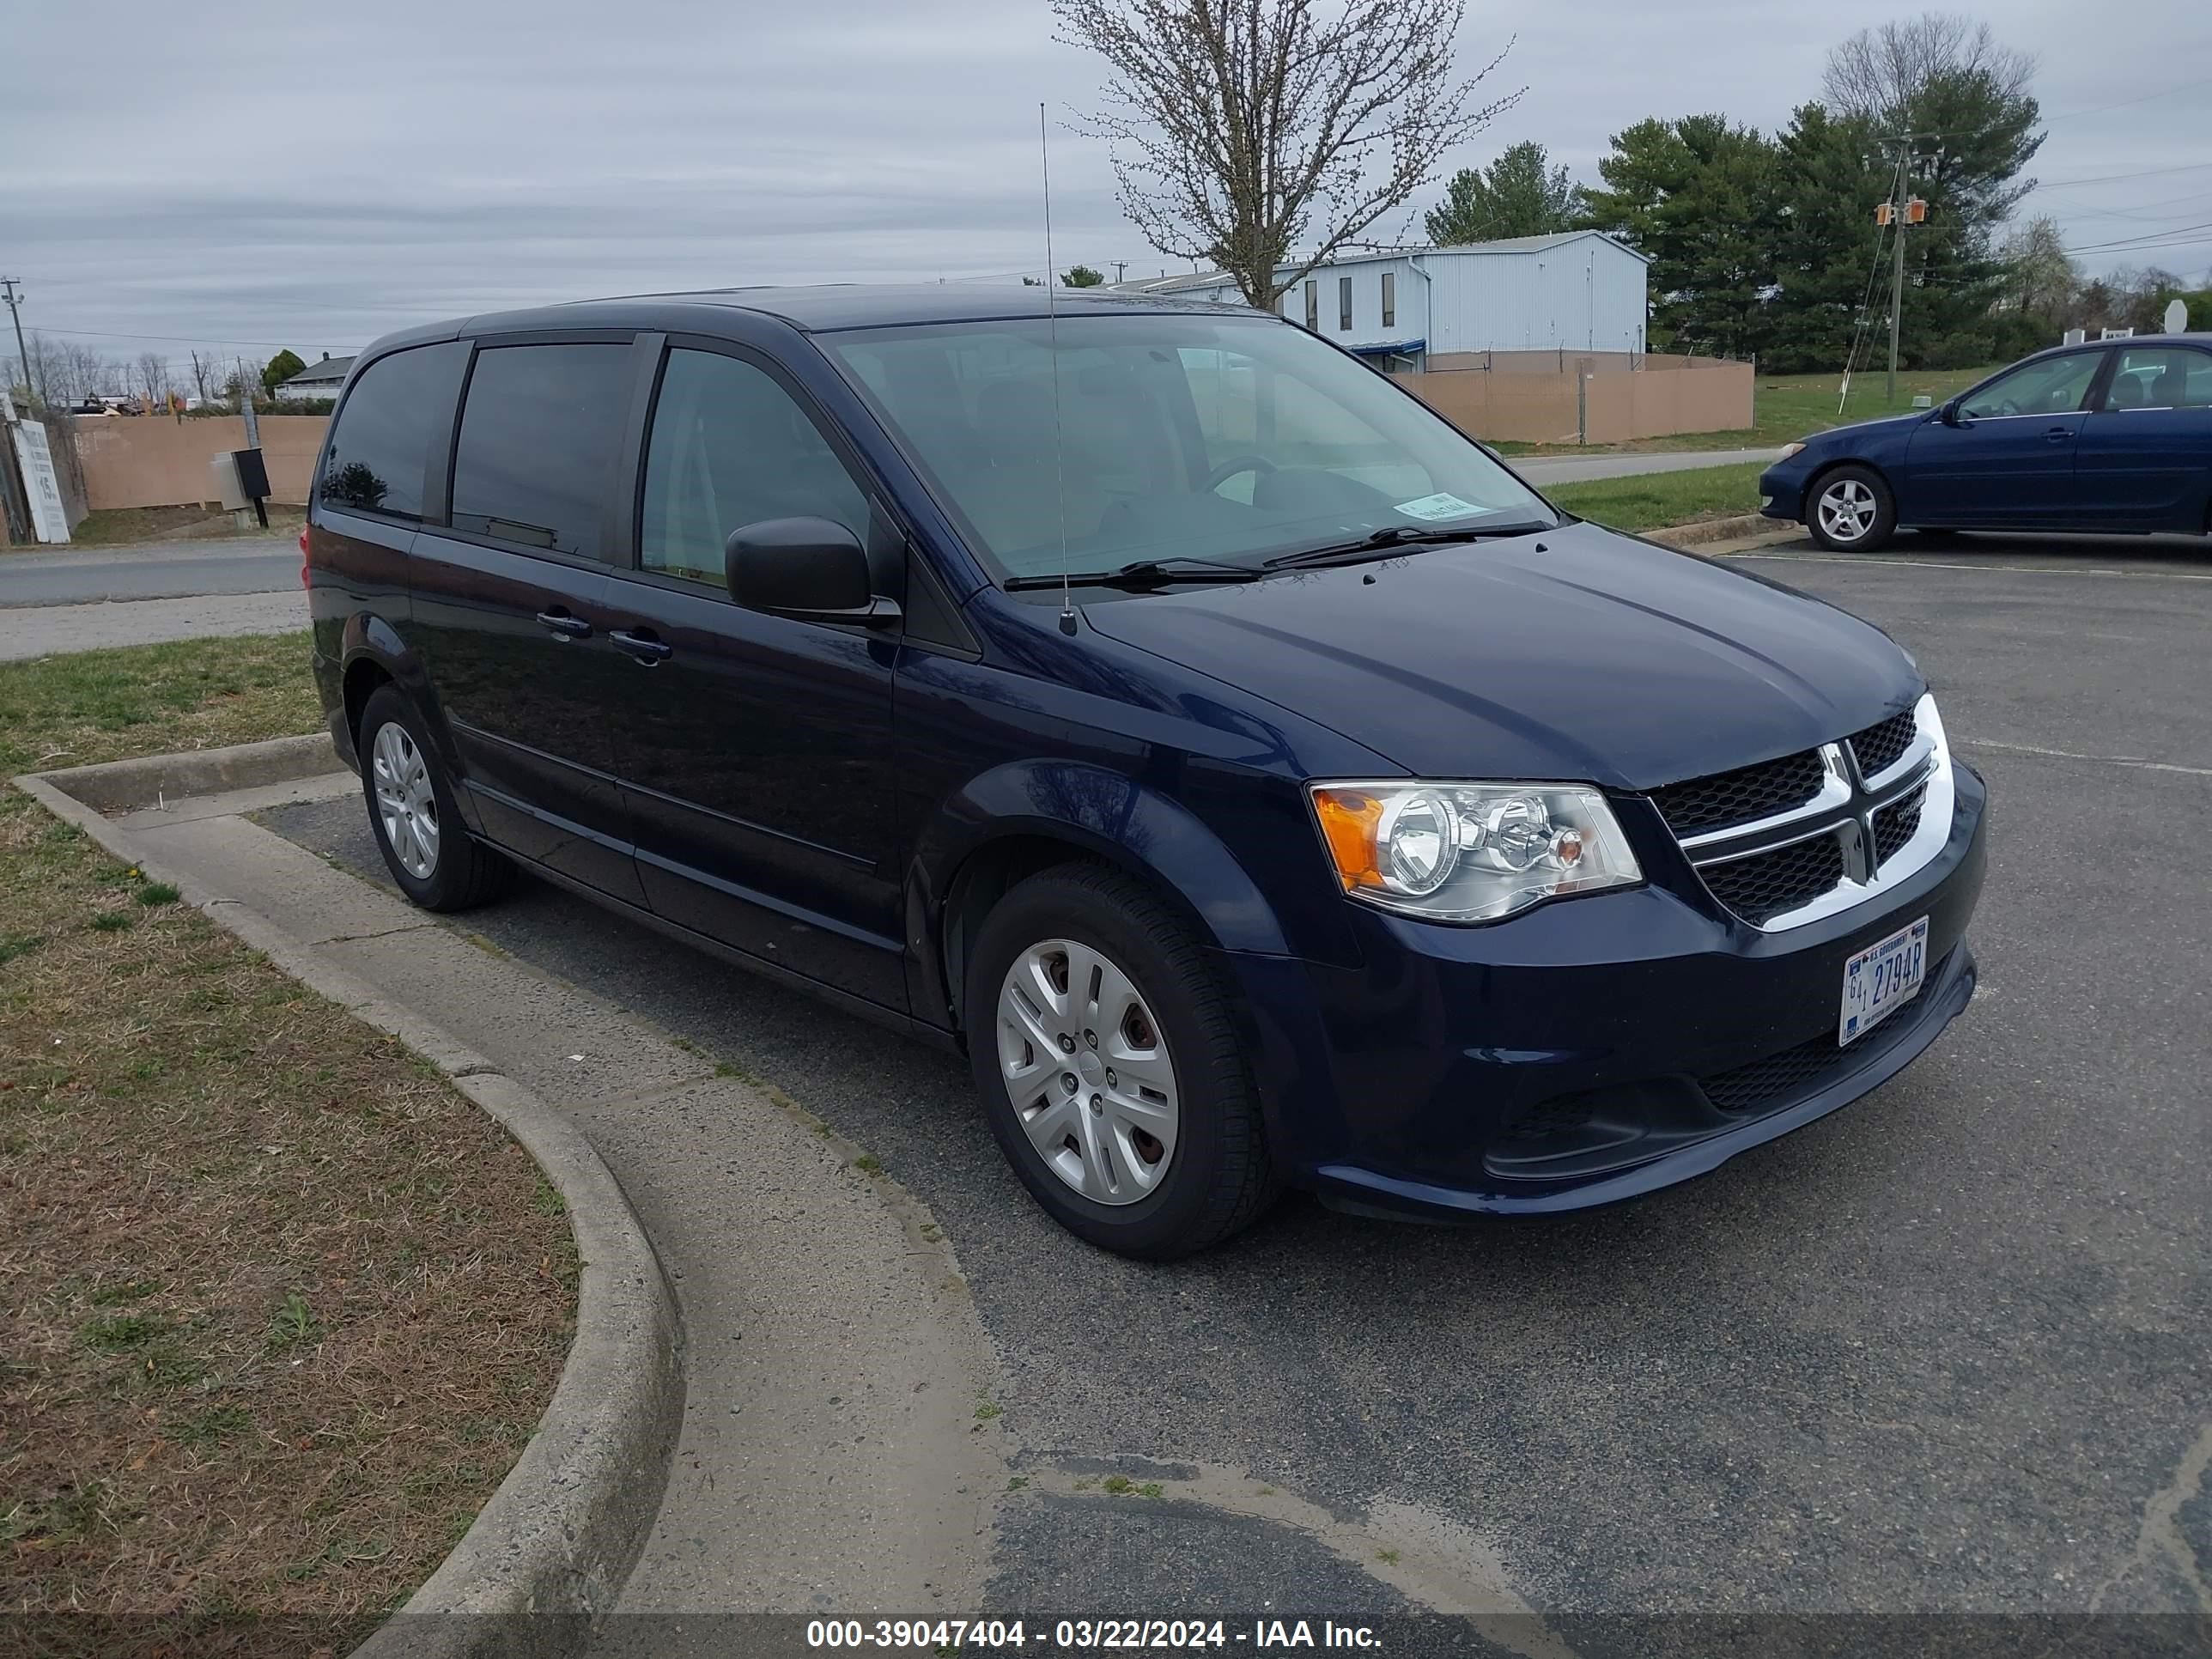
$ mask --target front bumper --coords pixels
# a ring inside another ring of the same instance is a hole
[[[1488,928],[1429,926],[1361,909],[1362,969],[1231,953],[1224,962],[1240,981],[1272,1135],[1297,1179],[1346,1207],[1443,1215],[1548,1212],[1614,1201],[1686,1179],[1850,1102],[1886,1081],[1929,1047],[1972,998],[1977,971],[1964,937],[1984,878],[1984,786],[1972,769],[1954,762],[1955,801],[1949,839],[1930,863],[1880,898],[1801,927],[1765,934],[1737,921],[1700,892],[1694,900],[1662,884],[1547,905]],[[1917,998],[1845,1049],[1834,1045],[1844,961],[1923,915],[1929,918],[1929,970]]]
[[[1799,464],[1802,458],[1794,458],[1790,461],[1778,463],[1763,472],[1758,482],[1758,490],[1762,499],[1761,514],[1765,516],[1799,523],[1804,519],[1804,488],[1810,477],[1810,469]]]

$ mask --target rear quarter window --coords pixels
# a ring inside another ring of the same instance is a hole
[[[445,432],[468,352],[463,344],[448,343],[404,349],[375,360],[359,373],[345,398],[329,441],[318,486],[318,500],[328,507],[413,520],[423,517],[425,477],[432,434]]]

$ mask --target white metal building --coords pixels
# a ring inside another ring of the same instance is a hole
[[[1281,298],[1282,313],[1359,354],[1390,359],[1392,368],[1424,367],[1430,360],[1474,354],[1563,350],[1640,356],[1644,349],[1649,259],[1599,231],[1582,231],[1403,252],[1340,255],[1310,272]],[[1122,291],[1168,293],[1242,304],[1234,279],[1212,272],[1121,283]]]

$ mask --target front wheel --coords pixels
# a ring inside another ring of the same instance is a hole
[[[1132,1257],[1164,1261],[1206,1249],[1254,1220],[1276,1191],[1255,1092],[1239,1050],[1225,996],[1188,927],[1140,883],[1109,868],[1079,865],[1047,870],[1011,890],[985,919],[968,965],[964,1006],[970,1059],[996,1139],[1029,1193],[1064,1226],[1091,1243]]]
[[[1825,474],[1817,482],[1806,525],[1816,543],[1831,551],[1867,552],[1887,544],[1897,526],[1894,498],[1882,476],[1869,468],[1850,465]]]

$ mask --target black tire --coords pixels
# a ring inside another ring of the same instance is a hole
[[[995,1137],[1016,1173],[1037,1202],[1073,1233],[1102,1248],[1140,1260],[1170,1260],[1206,1249],[1253,1222],[1279,1194],[1255,1090],[1240,1050],[1227,999],[1190,929],[1142,884],[1117,871],[1093,864],[1054,866],[1020,883],[1002,897],[980,927],[968,966],[963,1007],[971,1063]],[[1066,939],[1096,949],[1127,975],[1159,1027],[1173,1063],[1177,1109],[1176,1139],[1155,1188],[1133,1202],[1109,1205],[1085,1196],[1054,1172],[1026,1133],[1000,1063],[1000,993],[1018,957],[1042,941]]]
[[[421,908],[441,912],[459,911],[484,903],[505,891],[512,883],[515,866],[470,835],[444,766],[429,738],[428,724],[411,700],[393,685],[386,684],[373,693],[363,711],[356,741],[366,805],[373,833],[392,876],[405,896]],[[386,726],[398,727],[419,758],[427,776],[437,831],[437,846],[426,873],[417,873],[394,848],[379,803],[377,739]]]
[[[1881,476],[1870,468],[1848,464],[1820,475],[1808,491],[1804,521],[1815,543],[1833,552],[1866,552],[1886,545],[1896,530],[1895,497]],[[1840,533],[1850,521],[1839,513],[1832,516],[1822,511],[1832,491],[1838,495],[1838,507],[1848,501],[1862,507],[1861,528],[1856,534]]]

